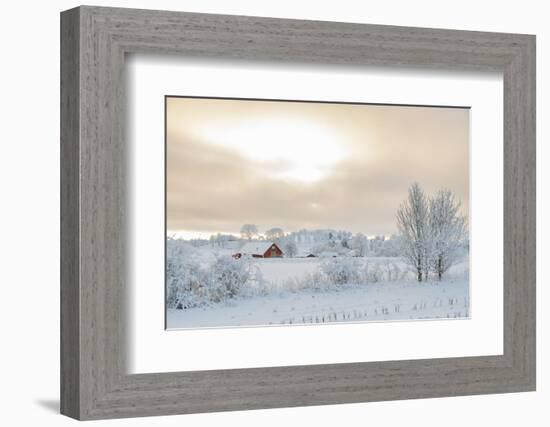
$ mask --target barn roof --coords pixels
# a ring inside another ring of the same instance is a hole
[[[255,241],[253,242],[249,242],[245,244],[242,248],[238,251],[243,254],[256,255],[262,255],[275,243],[271,241]]]

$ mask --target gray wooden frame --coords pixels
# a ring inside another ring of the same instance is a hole
[[[108,8],[84,6],[61,13],[61,413],[79,419],[95,419],[313,405],[535,390],[535,36],[493,33],[234,16]],[[457,70],[487,70],[503,72],[504,80],[504,355],[494,356],[203,371],[127,375],[125,368],[125,302],[127,231],[125,220],[126,198],[124,107],[125,99],[124,68],[125,53],[165,53],[198,57],[237,58],[306,63],[407,66]]]

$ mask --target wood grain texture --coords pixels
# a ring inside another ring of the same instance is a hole
[[[62,199],[62,370],[61,387],[62,413],[78,419],[94,419],[266,408],[535,390],[535,37],[526,35],[432,29],[126,9],[83,7],[62,13],[61,177]],[[173,54],[194,57],[230,58],[299,64],[316,63],[337,66],[387,65],[437,69],[501,71],[504,76],[504,355],[496,356],[207,371],[128,375],[125,367],[126,353],[125,292],[131,274],[126,255],[130,239],[125,218],[127,207],[126,163],[124,55],[130,53]]]
[[[60,221],[61,239],[60,243],[61,255],[60,275],[61,279],[61,293],[60,297],[61,319],[60,353],[61,357],[60,383],[61,387],[61,412],[73,417],[78,417],[80,413],[80,383],[79,379],[80,365],[79,327],[80,323],[79,254],[79,108],[80,85],[79,77],[79,15],[78,10],[67,11],[61,22],[61,130],[60,162],[62,166],[61,177],[61,192]]]

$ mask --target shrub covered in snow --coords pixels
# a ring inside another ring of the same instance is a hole
[[[329,283],[336,285],[352,284],[361,282],[358,270],[358,264],[354,259],[348,258],[334,258],[320,264],[321,271],[326,277]]]
[[[322,281],[329,285],[335,286],[339,286],[348,284],[353,285],[363,285],[371,283],[386,282],[394,282],[408,279],[410,274],[406,269],[401,268],[398,262],[388,261],[364,262],[361,260],[351,258],[334,258],[320,264],[319,269],[323,277]]]
[[[387,260],[389,261],[373,262],[365,262],[360,270],[362,281],[362,283],[393,282],[410,279],[410,272],[406,268],[402,268],[398,262]]]
[[[208,288],[208,299],[212,302],[219,302],[236,297],[242,290],[251,276],[249,263],[244,259],[236,259],[227,255],[223,255],[217,257],[213,263],[209,267],[209,271],[207,284]]]
[[[199,304],[204,294],[203,284],[205,279],[203,271],[197,258],[196,250],[190,245],[182,240],[176,239],[168,238],[166,244],[166,270],[167,304],[169,308],[186,308],[195,306]]]
[[[341,287],[348,286],[360,286],[377,283],[404,281],[413,279],[411,272],[397,260],[393,261],[389,260],[365,261],[362,259],[338,257],[328,259],[320,263],[315,271],[286,279],[278,289],[290,292],[296,292],[304,290],[327,291]],[[269,283],[265,283],[259,287],[263,289],[263,294],[272,292],[276,289],[269,286]]]
[[[183,241],[176,239],[167,239],[166,281],[167,291],[167,306],[171,308],[184,309],[216,303],[232,299],[241,294],[248,281],[252,279],[257,279],[257,272],[253,271],[248,261],[235,259],[227,255],[218,256],[211,262],[201,261],[195,249]]]
[[[309,272],[298,277],[292,277],[287,279],[283,282],[282,289],[289,292],[298,292],[304,290],[312,290],[317,291],[330,289],[334,286],[329,283],[329,282],[324,274],[320,271]]]

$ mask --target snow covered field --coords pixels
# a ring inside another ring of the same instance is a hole
[[[421,319],[452,318],[469,318],[468,280],[463,278],[436,283],[415,283],[408,282],[382,283],[359,286],[347,286],[337,290],[317,292],[305,290],[293,293],[283,292],[268,296],[237,300],[214,307],[194,308],[185,310],[167,309],[167,323],[169,328],[221,327],[323,323]]]
[[[428,319],[453,319],[469,317],[469,285],[467,260],[452,268],[444,281],[416,282],[399,258],[365,258],[349,260],[355,267],[364,268],[367,263],[374,279],[381,278],[371,283],[351,284],[346,283],[335,287],[323,287],[318,289],[302,288],[296,284],[320,271],[324,262],[338,262],[342,259],[301,258],[259,259],[253,261],[253,267],[259,270],[263,279],[263,286],[248,293],[248,297],[240,297],[207,306],[182,309],[167,308],[167,325],[169,329],[185,328],[317,324],[339,322],[353,322]]]
[[[314,258],[290,259],[283,258],[279,259],[259,259],[255,262],[262,274],[264,279],[272,284],[276,288],[282,288],[287,280],[301,277],[309,273],[314,273],[319,267],[319,263],[322,261],[318,258]]]

